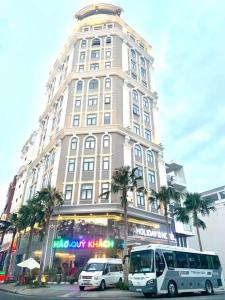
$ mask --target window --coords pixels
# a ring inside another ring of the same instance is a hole
[[[150,131],[146,129],[145,130],[145,138],[150,141],[151,141],[151,131]]]
[[[142,57],[140,57],[140,60],[141,64],[145,66],[145,59]]]
[[[138,135],[140,135],[140,125],[139,125],[135,123],[134,122],[133,128],[133,132]]]
[[[138,177],[142,177],[143,175],[143,170],[142,166],[136,165],[136,169],[137,168],[135,172],[135,175]]]
[[[143,86],[147,88],[147,82],[143,80],[141,82]]]
[[[145,206],[143,205],[145,205],[144,201],[145,203],[144,198],[144,193],[142,192],[137,192],[137,205]]]
[[[89,96],[88,99],[88,106],[92,106],[97,105],[97,101],[98,99],[97,95],[93,95],[95,96]]]
[[[104,124],[110,124],[110,113],[104,113]]]
[[[133,114],[139,116],[140,115],[139,108],[137,105],[133,105]]]
[[[153,154],[151,150],[148,150],[147,153],[147,162],[149,163],[153,163]]]
[[[220,265],[220,262],[218,256],[215,255],[211,256],[211,257],[213,264],[213,269],[219,269]]]
[[[109,170],[109,157],[103,157],[103,170]]]
[[[94,59],[98,59],[100,56],[100,51],[98,50],[92,50],[91,53],[91,58]]]
[[[131,57],[136,60],[136,53],[134,49],[131,49]]]
[[[105,68],[109,68],[107,69],[111,68],[111,62],[105,62]]]
[[[111,88],[111,79],[110,78],[106,78],[105,81],[105,88]]]
[[[141,158],[142,157],[141,148],[139,145],[135,145],[135,156],[139,158]]]
[[[140,48],[144,50],[145,49],[143,44],[141,43],[139,44]]]
[[[87,42],[86,40],[81,40],[81,48],[86,48]]]
[[[138,101],[138,94],[136,90],[133,90],[132,93],[132,97],[134,101]]]
[[[164,252],[164,255],[168,269],[173,268],[175,268],[175,262],[173,252]]]
[[[143,99],[143,105],[145,108],[149,108],[149,102],[147,98],[145,96]]]
[[[137,66],[135,62],[131,61],[131,66],[132,70],[136,70],[135,71],[137,70]]]
[[[208,262],[207,255],[201,254],[198,256],[200,257],[201,267],[203,269],[208,269],[209,267]]]
[[[136,41],[134,36],[130,34],[130,37],[135,43]]]
[[[112,29],[114,24],[107,24],[107,29]]]
[[[75,102],[75,107],[80,107],[81,105],[81,97],[76,97]]]
[[[106,50],[105,56],[106,58],[110,58],[111,56],[111,50]]]
[[[149,113],[145,112],[144,113],[144,121],[145,123],[150,124],[150,118]]]
[[[110,104],[111,100],[111,96],[109,95],[105,95],[105,102],[104,100],[105,104]]]
[[[106,44],[111,44],[111,37],[106,37]]]
[[[136,80],[137,80],[137,75],[136,74],[132,72],[131,75],[132,78]]]
[[[85,148],[88,149],[94,149],[95,147],[95,138],[93,137],[87,137],[85,141]]]
[[[68,164],[68,172],[74,172],[75,170],[75,159],[69,159]]]
[[[83,51],[81,52],[80,53],[80,60],[84,60],[85,58],[85,52]]]
[[[192,253],[187,253],[189,266],[191,268],[195,268],[193,269],[198,268],[196,269],[201,268],[200,263],[200,259],[198,254]]]
[[[100,46],[100,39],[96,38],[92,40],[92,46]]]
[[[87,115],[87,125],[96,125],[97,121],[97,117],[96,114],[89,114],[91,115]]]
[[[79,70],[80,72],[84,71],[84,65],[79,65]]]
[[[76,150],[77,148],[77,137],[76,139],[75,137],[71,139],[70,146],[70,150]]]
[[[155,172],[153,171],[148,171],[148,180],[149,184],[155,184]]]
[[[73,126],[79,126],[79,124],[80,116],[78,115],[74,115],[73,120]]]
[[[82,91],[83,85],[83,83],[80,79],[77,83],[77,89],[75,90],[79,91]]]
[[[73,186],[71,185],[66,185],[65,188],[65,200],[70,201],[72,198],[72,194]]]
[[[94,30],[101,30],[102,28],[102,26],[94,26]]]
[[[146,79],[146,71],[142,66],[141,69],[141,76]]]
[[[94,63],[90,65],[90,70],[95,71],[95,70],[99,70],[99,63]]]
[[[81,187],[81,199],[84,200],[88,200],[92,199],[93,189],[93,185],[91,184],[82,184]]]
[[[89,83],[89,89],[98,89],[98,80],[94,79],[92,79]]]
[[[176,267],[179,268],[188,268],[188,266],[187,253],[183,252],[179,252],[175,251],[176,263]]]
[[[90,28],[88,27],[84,27],[82,28],[83,32],[88,32]]]
[[[101,188],[101,194],[105,193],[109,191],[109,183],[102,183]],[[107,199],[107,193],[106,195],[102,195],[101,198],[103,199]]]
[[[110,144],[110,137],[107,135],[106,134],[103,138],[103,146],[104,148],[108,148]]]
[[[94,169],[94,158],[84,158],[83,163],[83,170],[86,171],[93,171]]]

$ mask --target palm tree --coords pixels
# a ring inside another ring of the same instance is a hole
[[[44,258],[46,250],[47,244],[47,231],[49,227],[51,215],[52,215],[54,209],[57,208],[61,207],[64,201],[63,196],[61,192],[57,191],[57,189],[50,186],[47,187],[42,189],[41,191],[37,192],[36,197],[37,198],[39,203],[40,203],[44,213],[43,223],[42,221],[43,228],[42,231],[44,239],[42,245],[42,252],[40,264],[40,269],[41,273],[44,272]]]
[[[31,245],[35,228],[34,228],[36,223],[41,224],[44,218],[44,213],[42,205],[38,197],[34,196],[34,197],[28,200],[26,205],[23,207],[24,211],[25,214],[26,212],[27,224],[30,227],[29,236],[26,249],[25,256],[25,260],[29,258],[30,254]]]
[[[6,220],[0,220],[0,231],[1,237],[0,242],[0,246],[2,245],[4,238],[5,235],[7,231],[9,226],[10,226],[10,222]]]
[[[189,223],[190,219],[192,218],[193,225],[196,229],[199,245],[200,251],[203,251],[200,235],[199,229],[202,228],[203,230],[206,229],[206,225],[204,221],[198,217],[200,216],[198,215],[205,216],[209,215],[211,211],[215,211],[215,207],[213,204],[214,201],[210,199],[203,199],[199,193],[186,193],[186,197],[182,207],[177,207],[174,211],[174,216],[175,214],[177,220],[182,222],[183,223]]]
[[[170,243],[170,235],[169,237],[170,232],[169,223],[168,219],[169,213],[168,209],[169,205],[173,205],[174,202],[179,202],[181,198],[181,193],[180,193],[172,186],[161,186],[159,192],[154,191],[156,190],[151,190],[151,194],[149,198],[150,203],[156,203],[158,208],[162,210],[164,214],[166,225],[167,234],[167,238],[168,246]]]
[[[5,271],[6,272],[6,276],[8,275],[11,259],[13,247],[15,240],[16,235],[22,230],[26,227],[26,219],[25,222],[23,216],[19,213],[17,214],[12,214],[9,219],[10,224],[7,230],[8,232],[12,232],[12,238],[9,250],[7,255]]]
[[[137,181],[143,178],[139,176],[137,176],[136,172],[137,168],[133,168],[132,171],[129,166],[123,166],[115,169],[112,176],[111,186],[111,190],[102,194],[102,195],[99,196],[107,195],[108,197],[109,193],[115,194],[120,193],[120,201],[121,205],[123,208],[124,230],[124,255],[125,257],[128,253],[127,245],[128,231],[128,194],[129,192],[133,192],[135,190],[144,190],[144,188],[140,187],[138,189],[137,185]],[[124,283],[128,285],[128,267],[125,261],[124,270]]]

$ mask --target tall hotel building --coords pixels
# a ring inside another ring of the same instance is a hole
[[[143,176],[142,184],[148,189],[158,190],[160,185],[166,185],[166,170],[162,154],[163,149],[158,138],[157,109],[157,93],[152,89],[153,58],[151,54],[152,47],[133,29],[120,18],[122,8],[108,4],[95,4],[83,8],[75,15],[77,22],[59,55],[50,73],[47,88],[46,106],[39,120],[39,126],[26,143],[22,151],[23,165],[17,175],[17,183],[12,206],[14,212],[39,190],[48,185],[54,186],[65,195],[65,202],[59,213],[56,209],[48,234],[49,243],[46,250],[45,265],[71,264],[75,259],[79,266],[91,256],[121,256],[120,247],[111,249],[82,249],[76,250],[58,245],[54,250],[51,241],[58,238],[77,239],[110,238],[116,240],[122,239],[123,213],[119,195],[113,194],[107,199],[98,195],[108,190],[114,169],[126,165],[137,168],[138,174]],[[166,228],[163,215],[156,206],[150,205],[143,192],[129,194],[129,222],[128,245],[134,245],[145,243],[167,243]],[[33,256],[39,256],[41,247],[34,238],[33,247]],[[175,243],[172,232],[170,242]],[[22,247],[17,254],[23,254]]]

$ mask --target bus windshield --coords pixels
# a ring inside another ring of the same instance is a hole
[[[132,273],[149,273],[154,271],[153,258],[153,250],[144,250],[142,251],[136,251],[131,253],[130,260],[130,268],[129,272]]]

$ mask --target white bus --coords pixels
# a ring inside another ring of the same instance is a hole
[[[218,256],[212,252],[201,252],[196,250],[174,246],[160,245],[153,244],[134,247],[131,251],[130,257],[129,278],[129,291],[142,292],[147,297],[159,294],[167,294],[171,297],[177,296],[178,293],[183,292],[205,292],[208,294],[213,294],[215,290],[223,290],[224,281],[223,277],[222,270]]]

